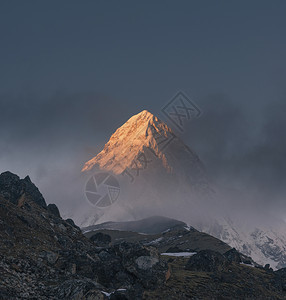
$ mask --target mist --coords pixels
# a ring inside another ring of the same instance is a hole
[[[285,197],[286,141],[284,131],[285,125],[285,72],[286,68],[285,11],[285,1],[279,1],[273,5],[266,1],[227,3],[210,1],[206,3],[185,1],[178,3],[135,3],[129,0],[127,6],[123,6],[115,1],[111,3],[90,1],[80,6],[71,1],[67,3],[3,3],[1,7],[0,28],[3,46],[0,50],[1,71],[0,102],[0,171],[9,170],[23,177],[29,175],[42,192],[47,202],[57,204],[63,215],[68,215],[81,208],[83,202],[89,208],[83,190],[87,179],[81,172],[84,163],[96,155],[104,146],[113,132],[133,115],[146,109],[167,123],[184,142],[195,151],[205,165],[210,180],[223,195],[221,201],[227,204],[229,210],[235,211],[242,207],[251,212],[251,219],[258,210],[284,218],[286,211]],[[203,113],[200,117],[185,123],[183,133],[177,131],[164,117],[160,109],[179,91],[184,91]]]
[[[89,205],[84,195],[84,186],[88,178],[80,172],[84,163],[100,152],[112,133],[130,117],[138,112],[138,104],[133,105],[130,101],[118,103],[116,99],[94,93],[82,93],[68,94],[59,92],[49,98],[33,94],[13,96],[2,95],[0,127],[1,138],[0,147],[1,151],[0,162],[2,172],[9,170],[23,177],[29,175],[42,192],[48,203],[55,203],[60,207],[62,214],[68,216]],[[183,133],[175,132],[189,147],[197,153],[204,164],[210,180],[220,191],[221,201],[228,210],[237,210],[238,214],[244,207],[243,216],[248,210],[249,218],[255,219],[256,214],[267,213],[284,218],[286,210],[285,199],[286,144],[284,138],[285,118],[283,114],[286,108],[284,99],[274,99],[257,107],[251,107],[246,103],[237,103],[223,93],[215,93],[196,100],[203,112],[202,116],[185,124]],[[151,111],[156,115],[164,121],[161,111]],[[168,215],[168,206],[163,201],[164,214]],[[107,111],[106,102],[114,108]],[[96,215],[101,213],[92,208]],[[155,213],[152,209],[149,214]],[[175,217],[180,217],[178,212]]]

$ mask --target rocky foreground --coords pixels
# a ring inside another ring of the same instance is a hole
[[[119,239],[119,232],[93,232],[87,238],[71,220],[63,220],[56,206],[52,204],[47,205],[42,195],[28,177],[22,179],[9,172],[0,174],[0,299],[168,299],[286,299],[286,269],[274,272],[270,268],[257,266],[252,261],[220,241],[205,236],[204,249],[199,242],[202,236],[196,231],[176,228],[155,237],[163,243],[154,243],[154,236],[145,235],[144,239],[125,234],[128,238],[124,239],[124,234]],[[182,249],[181,245],[187,243],[189,248],[193,245],[197,253],[188,258],[174,255],[174,252],[191,250],[186,248]],[[159,255],[163,250],[168,251],[167,255]],[[168,248],[168,239],[172,242]]]
[[[105,248],[99,247],[93,242],[84,236],[79,228],[75,226],[72,220],[63,220],[60,216],[59,212],[55,205],[46,205],[41,194],[28,177],[22,180],[16,175],[7,172],[0,175],[0,236],[1,240],[0,249],[0,299],[106,299],[111,292],[110,299],[141,299],[144,290],[154,288],[165,282],[168,267],[166,263],[161,260],[155,248],[144,247],[138,243],[132,244],[124,241],[113,246]]]

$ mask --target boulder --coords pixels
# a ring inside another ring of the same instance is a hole
[[[159,262],[159,259],[155,257],[147,256],[139,256],[135,261],[136,264],[138,268],[142,270],[146,270],[150,269],[156,264]]]
[[[81,228],[77,226],[72,219],[69,218],[69,219],[64,220],[73,227],[77,229],[78,231],[82,231],[79,229]]]
[[[204,250],[200,251],[189,259],[185,267],[186,270],[197,271],[209,272],[213,272],[224,269],[229,263],[228,259],[223,255],[217,252],[210,250]]]
[[[59,218],[61,218],[59,210],[57,206],[55,205],[57,204],[49,204],[47,207],[48,212],[49,212],[55,216]]]
[[[239,263],[242,262],[240,253],[234,248],[232,248],[232,249],[224,253],[224,256],[231,262]]]
[[[105,299],[104,295],[97,289],[103,289],[103,287],[97,283],[89,279],[71,279],[73,280],[68,280],[64,282],[59,286],[55,289],[55,294],[58,300],[59,299],[82,300],[101,300]]]
[[[90,237],[90,240],[95,243],[96,243],[97,246],[108,246],[111,242],[111,237],[109,235],[99,232],[95,234]]]

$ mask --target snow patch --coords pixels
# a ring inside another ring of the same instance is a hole
[[[103,294],[109,298],[110,298],[111,295],[115,293],[115,290],[114,292],[109,293],[104,291],[101,291]],[[122,291],[126,291],[126,289],[117,289],[116,291]]]
[[[161,238],[158,238],[145,244],[146,245],[152,245],[157,244],[164,239],[162,238],[164,237],[159,237]]]
[[[161,253],[161,255],[166,256],[181,257],[189,257],[194,255],[198,253],[196,252],[179,252],[177,253]]]
[[[242,262],[239,264],[251,267],[255,267],[255,265],[251,264],[247,264]]]

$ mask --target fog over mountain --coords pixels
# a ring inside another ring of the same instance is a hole
[[[78,222],[86,217],[84,225],[89,225],[98,220],[104,221],[130,219],[139,219],[156,213],[187,221],[191,215],[184,205],[176,206],[176,211],[163,200],[162,208],[155,210],[146,202],[145,211],[138,211],[125,215],[119,206],[115,205],[109,214],[99,220],[103,212],[91,206],[84,194],[84,187],[89,177],[81,173],[84,163],[99,153],[111,134],[131,116],[138,113],[137,104],[133,106],[123,102],[119,106],[113,98],[92,93],[69,95],[61,93],[50,98],[39,98],[35,96],[25,96],[25,102],[19,101],[24,96],[12,97],[2,96],[1,107],[3,114],[1,121],[1,167],[24,176],[28,173],[41,189],[48,202],[57,202],[64,216],[68,217],[72,216]],[[230,231],[229,223],[222,223],[224,229],[202,225],[200,229],[210,233],[239,248],[243,244],[240,233],[238,238],[236,232],[238,227],[244,232],[249,232],[251,238],[245,237],[244,242],[248,240],[249,248],[253,248],[253,233],[260,248],[265,244],[261,239],[261,232],[276,242],[282,251],[283,240],[280,223],[276,219],[284,218],[286,209],[284,201],[285,191],[283,186],[286,149],[282,131],[285,120],[283,116],[284,101],[277,101],[272,104],[266,103],[254,108],[238,105],[228,97],[217,93],[195,101],[203,112],[201,117],[184,123],[184,133],[173,130],[182,140],[196,152],[205,166],[210,182],[220,191],[219,206],[214,202],[202,203],[201,209],[213,215],[223,217],[231,214],[236,224],[231,227],[231,235],[224,239],[224,230]],[[134,185],[121,186],[121,197],[127,196]],[[261,263],[259,251],[254,249],[250,255]],[[105,105],[107,101],[116,108],[107,113]],[[157,115],[168,123],[160,109]],[[93,211],[92,218],[86,216],[85,211]],[[271,258],[265,259],[275,267]],[[124,200],[134,201],[130,195]],[[198,218],[204,222],[201,215],[197,214]],[[275,227],[274,236],[270,230]],[[255,232],[255,228],[260,228],[260,232]],[[169,192],[163,189],[162,195]],[[265,253],[273,251],[270,247]],[[198,219],[195,224],[198,228]]]
[[[80,94],[69,95],[62,93],[49,98],[43,98],[33,95],[20,95],[14,97],[1,94],[1,146],[1,167],[3,172],[8,169],[22,175],[30,174],[36,183],[40,186],[48,201],[52,198],[63,210],[78,206],[84,199],[82,190],[85,178],[82,182],[80,171],[85,161],[97,154],[113,131],[125,122],[129,117],[138,112],[137,104],[132,105],[128,102],[118,104],[115,99],[93,94]],[[283,136],[285,103],[283,99],[264,103],[258,107],[249,107],[247,103],[236,104],[228,97],[218,94],[195,100],[203,111],[203,115],[199,119],[195,119],[185,124],[183,134],[177,133],[186,144],[194,149],[206,166],[209,175],[212,180],[229,192],[228,203],[233,198],[234,208],[246,204],[262,211],[267,210],[284,217],[286,209],[284,202],[285,190],[284,184],[286,163],[285,159],[286,147]],[[107,111],[105,105],[107,101],[114,109]],[[163,119],[162,112],[157,114]],[[238,200],[234,195],[239,194]]]
[[[238,194],[239,202],[285,217],[286,210],[285,199],[286,142],[284,137],[286,96],[285,83],[285,1],[272,4],[267,1],[259,1],[230,3],[209,1],[205,3],[184,1],[180,3],[136,3],[129,1],[125,7],[115,1],[108,3],[87,2],[79,6],[72,1],[68,3],[23,3],[19,0],[17,5],[7,2],[1,5],[0,31],[3,38],[0,53],[1,70],[0,75],[0,165],[1,171],[9,170],[23,176],[29,175],[41,190],[48,202],[56,202],[63,211],[80,206],[84,199],[82,190],[86,180],[80,174],[83,164],[99,152],[113,132],[133,115],[145,109],[167,122],[161,110],[178,91],[183,91],[196,103],[203,113],[199,118],[184,123],[184,132],[177,132],[171,123],[167,123],[185,143],[195,151],[205,165],[210,178],[232,196],[227,201],[238,204],[234,194]]]

